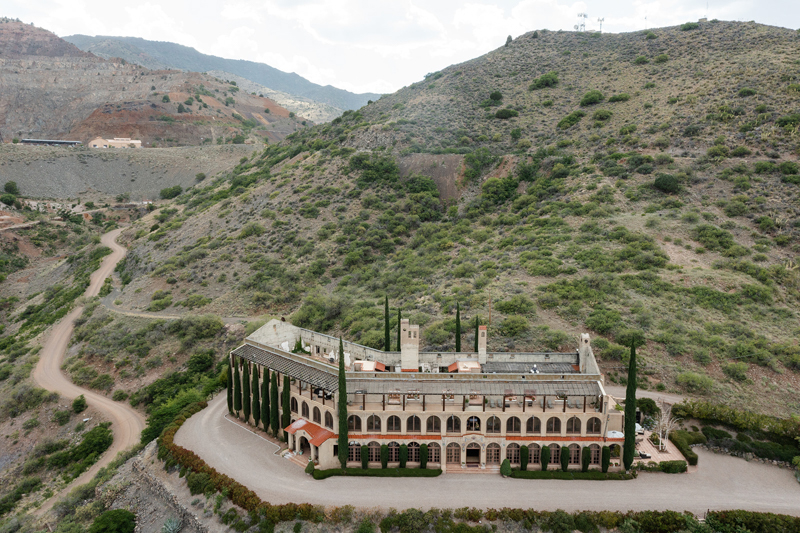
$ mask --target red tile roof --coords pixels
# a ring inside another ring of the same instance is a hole
[[[303,419],[299,419],[294,422],[285,428],[285,431],[291,434],[295,434],[298,430],[302,430],[308,435],[310,443],[316,446],[320,445],[330,438],[336,436],[334,433],[315,424]]]

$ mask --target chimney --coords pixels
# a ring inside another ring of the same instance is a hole
[[[417,372],[419,368],[419,325],[410,325],[408,319],[401,319],[401,370],[404,372]]]
[[[487,325],[480,325],[478,328],[478,360],[480,364],[485,364],[487,359]]]

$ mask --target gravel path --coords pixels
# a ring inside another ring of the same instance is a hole
[[[117,402],[97,392],[77,386],[68,379],[61,371],[61,365],[74,328],[74,321],[84,309],[80,307],[72,311],[53,327],[41,352],[39,361],[33,373],[33,379],[40,387],[57,392],[70,401],[83,393],[89,405],[101,411],[111,420],[114,439],[111,446],[92,467],[62,490],[61,494],[92,479],[99,470],[113,460],[119,452],[139,442],[141,432],[145,425],[144,416],[125,403]],[[122,229],[117,229],[103,235],[101,242],[112,249],[112,253],[104,258],[98,270],[91,275],[90,285],[85,292],[85,296],[97,296],[106,277],[110,277],[116,265],[126,254],[126,249],[115,242]],[[58,498],[57,495],[50,498],[36,513],[40,515],[49,510]]]
[[[706,510],[741,509],[788,514],[800,516],[800,487],[790,471],[770,465],[755,463],[698,449],[700,469],[692,474],[673,475],[644,473],[632,481],[543,481],[504,479],[497,475],[447,474],[430,479],[331,478],[319,482],[304,474],[298,466],[274,454],[276,445],[224,418],[226,407],[225,394],[220,394],[208,407],[188,420],[176,435],[176,443],[197,453],[211,466],[237,480],[256,492],[263,499],[272,503],[303,502],[326,505],[353,505],[358,507],[405,508],[457,508],[467,506],[485,508],[519,507],[546,510],[664,510],[689,511],[701,516]]]

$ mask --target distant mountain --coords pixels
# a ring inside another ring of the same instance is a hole
[[[162,68],[166,66],[182,70],[201,72],[222,71],[231,73],[274,90],[310,99],[342,109],[357,109],[367,104],[368,100],[377,100],[381,95],[372,93],[357,94],[330,86],[322,86],[311,82],[295,73],[286,73],[265,64],[251,61],[229,59],[203,54],[193,48],[169,42],[152,41],[135,37],[124,37],[74,35],[63,38],[82,50],[91,52],[102,57],[117,57],[151,68]]]

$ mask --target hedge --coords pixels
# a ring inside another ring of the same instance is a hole
[[[714,511],[707,513],[706,522],[717,533],[737,533],[745,530],[754,533],[791,533],[800,531],[800,518],[786,515],[754,512],[739,510],[732,510],[728,511]]]
[[[627,480],[632,479],[636,476],[632,474],[609,472],[604,473],[596,470],[586,472],[574,471],[547,470],[549,471],[533,470],[522,471],[520,470],[512,470],[511,475],[512,478],[528,479],[548,479],[571,480]]]
[[[686,459],[689,465],[696,466],[698,461],[698,456],[690,447],[691,444],[702,444],[706,443],[706,438],[701,432],[690,432],[683,430],[675,430],[669,434],[669,440],[673,442]]]
[[[637,470],[652,472],[662,472],[671,474],[678,473],[685,473],[687,470],[687,462],[682,460],[675,460],[673,461],[663,461],[659,463],[645,464],[641,462],[637,465]]]
[[[441,469],[396,468],[378,469],[369,469],[365,470],[358,468],[336,468],[324,470],[315,469],[313,473],[314,479],[319,480],[334,476],[349,476],[372,477],[437,477],[442,473]]]
[[[711,403],[712,402],[691,400],[678,403],[672,407],[672,412],[676,417],[685,419],[694,418],[708,423],[725,425],[740,430],[751,430],[766,433],[772,440],[793,442],[795,438],[800,436],[800,424],[789,418],[780,418],[756,413],[749,411],[736,409],[727,405]]]

